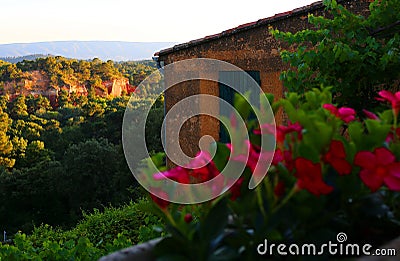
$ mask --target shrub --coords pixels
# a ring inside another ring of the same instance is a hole
[[[362,108],[371,109],[377,105],[374,97],[377,90],[382,89],[399,89],[400,65],[400,37],[398,32],[400,16],[400,0],[391,0],[373,1],[370,5],[370,15],[364,16],[353,14],[334,0],[325,0],[326,10],[329,15],[325,17],[317,17],[309,14],[309,22],[314,28],[301,31],[295,33],[270,30],[275,37],[288,43],[290,47],[280,53],[283,61],[289,64],[290,68],[281,74],[281,78],[289,91],[302,93],[322,86],[333,86],[334,102],[342,106],[350,106],[361,112]]]
[[[156,227],[160,225],[160,219],[153,215],[147,213],[142,210],[147,208],[148,200],[141,200],[136,203],[131,203],[123,207],[117,208],[110,207],[101,212],[97,210],[90,214],[85,213],[84,218],[77,226],[70,230],[66,231],[46,225],[42,225],[35,228],[31,235],[17,233],[13,239],[11,244],[4,244],[0,245],[0,260],[25,260],[29,259],[36,260],[95,260],[102,256],[120,249],[128,247],[157,237],[161,235],[160,230]]]
[[[313,243],[320,245],[329,241],[334,241],[340,232],[346,233],[353,243],[367,242],[376,247],[398,235],[400,215],[400,207],[398,203],[400,187],[400,129],[396,127],[399,112],[398,93],[394,94],[384,91],[378,92],[381,99],[392,102],[392,109],[376,114],[365,110],[367,118],[363,115],[358,116],[353,108],[345,107],[338,107],[332,104],[332,94],[329,87],[321,90],[315,89],[304,94],[288,93],[285,98],[271,104],[275,112],[282,107],[288,116],[288,123],[276,127],[276,149],[268,174],[254,190],[248,190],[249,179],[257,172],[256,162],[262,162],[269,152],[260,147],[260,135],[271,136],[271,129],[275,127],[268,124],[263,125],[252,133],[249,141],[242,141],[243,148],[251,150],[248,155],[232,145],[219,144],[218,148],[224,147],[228,148],[228,153],[234,156],[229,160],[247,165],[245,171],[224,196],[200,205],[178,206],[153,196],[154,201],[168,224],[167,229],[171,236],[164,239],[157,247],[158,254],[163,257],[184,258],[192,260],[253,260],[259,258],[256,251],[258,245],[266,239],[275,243]],[[208,181],[216,175],[210,175],[204,180],[204,170],[218,174],[225,166],[227,159],[223,156],[226,151],[217,150],[217,155],[202,168],[196,169],[181,167],[154,174],[153,179],[161,183],[167,177],[179,182]],[[206,153],[201,152],[195,160],[207,160]],[[235,128],[235,120],[230,128]]]

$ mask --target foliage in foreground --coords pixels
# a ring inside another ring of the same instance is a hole
[[[141,200],[137,203],[132,203],[120,208],[107,208],[101,213],[97,210],[92,214],[85,214],[83,220],[73,229],[65,231],[45,225],[35,228],[32,234],[28,235],[20,233],[16,234],[11,243],[0,245],[0,260],[95,260],[104,255],[129,246],[152,239],[161,235],[160,230],[156,228],[161,224],[160,219],[153,215],[142,211],[148,203],[146,200]]]
[[[202,204],[186,206],[178,206],[167,201],[170,196],[166,190],[162,198],[153,197],[168,225],[167,229],[171,236],[164,239],[156,248],[160,257],[186,260],[254,260],[265,258],[257,253],[257,246],[266,239],[274,244],[313,243],[319,246],[330,241],[336,243],[336,235],[342,232],[347,234],[349,241],[356,243],[367,243],[375,247],[396,237],[400,228],[400,133],[397,122],[400,109],[399,92],[395,94],[385,91],[378,92],[382,100],[391,102],[393,108],[376,114],[365,110],[365,115],[357,115],[354,109],[346,107],[337,107],[332,104],[332,94],[328,88],[320,90],[316,89],[303,94],[290,93],[283,99],[271,103],[275,112],[282,107],[289,118],[287,124],[276,126],[276,148],[268,174],[254,190],[247,188],[251,177],[257,175],[258,163],[266,162],[273,153],[263,150],[260,143],[261,134],[270,137],[274,126],[264,124],[250,133],[250,140],[242,140],[242,148],[229,144],[218,144],[217,154],[210,160],[208,152],[202,152],[187,166],[194,166],[196,162],[209,162],[201,168],[180,167],[154,174],[154,190],[163,190],[163,180],[168,178],[181,183],[202,183],[220,175],[228,160],[245,165],[246,169],[224,196]],[[237,119],[233,119],[231,128],[235,129]],[[246,108],[235,103],[236,108]]]

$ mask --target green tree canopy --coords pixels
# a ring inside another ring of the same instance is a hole
[[[273,35],[295,47],[291,50],[284,50],[281,54],[283,61],[290,64],[290,69],[282,73],[281,78],[287,88],[291,91],[302,93],[313,88],[318,88],[322,85],[333,87],[336,102],[343,105],[349,105],[359,109],[366,104],[370,107],[375,106],[376,87],[388,89],[398,89],[400,76],[400,0],[376,0],[370,4],[370,16],[363,16],[352,13],[334,0],[324,0],[327,10],[332,18],[309,16],[309,21],[315,28],[294,33],[272,30]]]
[[[10,153],[12,152],[13,148],[12,142],[10,140],[8,133],[7,133],[10,127],[12,120],[7,116],[9,115],[1,110],[0,111],[0,166],[6,167],[9,168],[13,167],[15,163],[14,159],[10,158]]]

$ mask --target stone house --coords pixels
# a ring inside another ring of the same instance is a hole
[[[168,48],[155,53],[154,58],[160,67],[187,59],[198,58],[210,58],[228,62],[237,66],[251,75],[257,82],[263,91],[271,93],[278,97],[282,97],[285,88],[279,78],[282,71],[287,69],[287,65],[282,63],[279,52],[280,47],[284,47],[284,43],[277,41],[269,32],[270,26],[282,31],[296,32],[310,27],[307,19],[309,14],[320,15],[325,15],[325,9],[321,1],[270,17],[238,26],[224,31],[218,34],[212,35]],[[202,136],[209,135],[219,141],[221,130],[219,121],[208,116],[199,115],[185,122],[179,133],[179,142],[185,154],[193,157],[199,150],[198,144]],[[165,92],[165,105],[166,113],[179,101],[188,96],[203,93],[222,97],[218,82],[212,82],[199,80],[177,84],[172,88]],[[342,1],[337,1],[353,12],[368,15],[370,0],[354,0]],[[166,137],[167,149],[169,140],[168,136],[172,130],[168,130],[168,121],[167,123]],[[170,76],[165,73],[166,82]],[[282,121],[282,114],[276,121]],[[218,104],[214,107],[218,111]]]

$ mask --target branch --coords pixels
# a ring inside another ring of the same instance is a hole
[[[370,34],[371,36],[375,36],[382,32],[397,26],[400,25],[400,20],[399,20],[395,22],[386,26],[382,27],[376,29],[371,31],[370,29]]]

